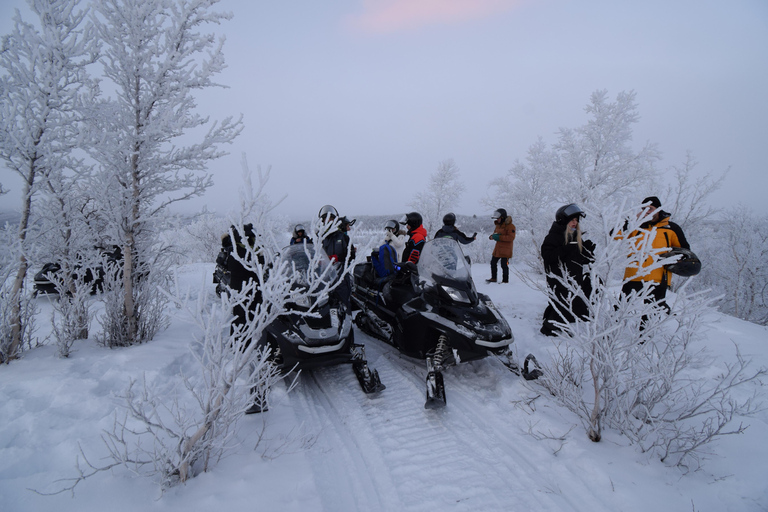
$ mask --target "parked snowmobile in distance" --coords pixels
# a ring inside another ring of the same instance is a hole
[[[301,369],[308,370],[319,367],[350,363],[365,393],[374,393],[385,389],[376,370],[369,369],[364,352],[364,345],[355,344],[351,313],[336,294],[332,292],[316,309],[317,316],[309,316],[298,314],[308,310],[309,304],[289,303],[287,311],[267,326],[259,343],[271,347],[273,361],[283,373]],[[280,256],[282,261],[287,261],[293,273],[297,273],[299,277],[293,287],[299,288],[307,286],[307,272],[314,272],[318,276],[323,276],[324,286],[329,286],[335,281],[337,274],[327,256],[323,253],[319,255],[320,265],[313,269],[308,268],[315,250],[313,244],[296,244],[283,249]]]
[[[58,274],[61,270],[61,265],[57,262],[49,262],[44,264],[41,270],[34,275],[34,294],[57,294],[58,291],[55,283],[48,278],[52,274]],[[85,284],[91,283],[91,294],[95,294],[102,291],[103,283],[105,273],[103,264],[99,264],[92,268],[86,268],[82,278]],[[115,246],[110,250],[100,249],[102,257],[109,265],[117,263],[122,259],[122,253],[119,247]],[[72,273],[72,279],[79,279],[82,269],[82,265],[77,265]]]
[[[512,371],[520,372],[509,347],[513,340],[510,327],[488,296],[477,292],[471,276],[470,267],[457,241],[449,238],[441,238],[426,243],[417,266],[407,263],[392,277],[381,279],[375,275],[370,262],[359,264],[354,268],[353,303],[362,310],[355,317],[355,324],[365,332],[392,345],[405,355],[427,361],[427,387],[425,408],[443,407],[446,403],[442,372],[448,366],[464,361],[472,361],[494,354]]]

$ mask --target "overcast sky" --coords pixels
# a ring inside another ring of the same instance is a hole
[[[634,131],[636,147],[655,141],[663,153],[662,169],[682,164],[689,149],[697,159],[701,174],[732,169],[718,200],[724,205],[741,203],[768,214],[768,152],[768,1],[764,0],[368,0],[224,0],[218,5],[235,16],[220,29],[227,37],[225,53],[229,67],[219,79],[231,88],[211,90],[198,104],[215,118],[244,113],[245,130],[226,157],[211,166],[216,185],[203,202],[224,214],[238,197],[241,153],[245,153],[252,168],[272,166],[269,194],[276,198],[288,194],[279,212],[306,219],[328,202],[347,215],[402,213],[441,161],[452,158],[461,171],[467,192],[456,213],[491,213],[480,202],[491,180],[504,174],[540,136],[552,143],[560,127],[576,128],[589,120],[584,110],[593,91],[606,88],[612,101],[620,91],[636,90],[641,118]],[[21,0],[0,0],[0,30],[9,34],[13,7],[25,7]],[[20,186],[2,169],[0,182],[18,194]]]

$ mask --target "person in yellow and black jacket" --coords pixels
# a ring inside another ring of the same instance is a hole
[[[661,209],[661,202],[657,196],[649,196],[642,201],[643,209],[637,216],[651,216],[649,220],[640,225],[641,230],[635,231],[626,235],[633,243],[639,252],[648,237],[654,237],[651,241],[651,247],[655,249],[681,247],[685,249],[691,249],[681,227],[670,220],[671,215]],[[653,257],[649,256],[644,261],[634,260],[625,270],[624,278],[625,282],[622,288],[622,293],[628,295],[633,291],[638,292],[643,289],[644,283],[651,283],[651,294],[647,302],[654,302],[669,312],[669,307],[666,302],[666,293],[671,281],[671,272],[663,266],[646,273],[638,271],[653,264]]]

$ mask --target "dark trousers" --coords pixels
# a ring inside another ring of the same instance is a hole
[[[666,301],[666,294],[668,287],[665,283],[651,283],[650,294],[644,301],[647,304],[655,304],[665,310],[668,315],[671,310]],[[643,285],[643,281],[629,281],[622,286],[622,294],[627,295],[633,292],[638,292],[642,291]],[[644,330],[648,317],[647,315],[642,315],[640,330]]]
[[[497,277],[497,264],[500,260],[501,264],[502,274],[502,279],[504,282],[508,282],[509,275],[508,258],[502,258],[493,256],[490,262],[491,270],[491,279],[495,280]]]

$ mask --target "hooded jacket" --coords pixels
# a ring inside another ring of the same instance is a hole
[[[510,216],[506,216],[503,220],[495,225],[494,234],[500,234],[499,240],[496,243],[492,255],[493,257],[504,258],[512,258],[513,252],[513,243],[516,236],[516,229]]]

